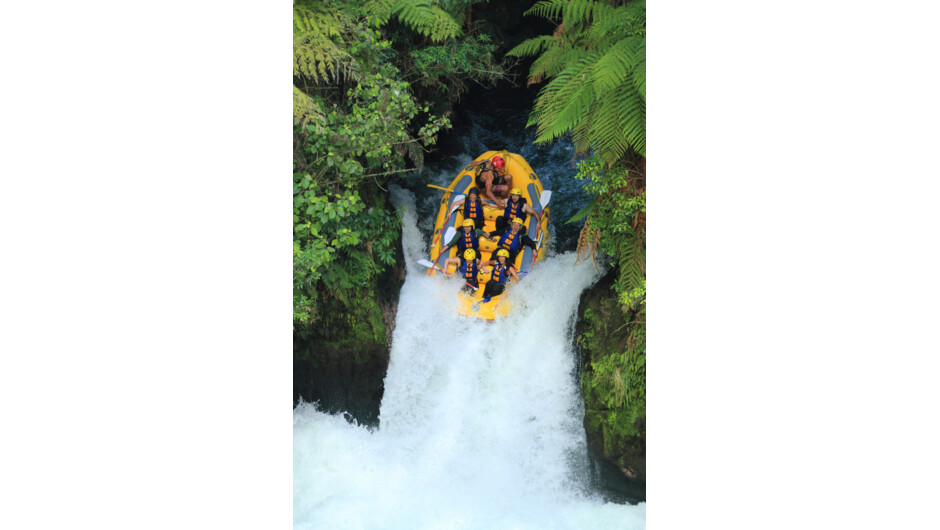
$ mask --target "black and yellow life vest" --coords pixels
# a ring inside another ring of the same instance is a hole
[[[471,229],[469,232],[461,232],[460,237],[457,242],[457,246],[459,251],[459,255],[462,255],[467,248],[472,248],[475,250],[479,250],[479,246],[478,239],[474,230]]]
[[[512,230],[507,231],[500,239],[498,245],[500,247],[509,250],[511,253],[515,253],[521,247],[523,231],[521,228],[518,232],[513,233]]]
[[[465,219],[472,219],[476,221],[478,220],[482,221],[484,219],[484,215],[482,202],[478,195],[477,200],[471,202],[468,196],[465,202],[463,214]]]
[[[492,274],[491,279],[496,281],[502,284],[505,284],[508,278],[508,267],[498,263],[494,266]]]
[[[475,258],[472,260],[465,260],[464,263],[463,273],[465,281],[468,283],[477,284],[477,274],[478,270]]]
[[[526,203],[526,199],[521,196],[517,203],[513,203],[511,199],[507,202],[507,205],[504,211],[504,216],[509,223],[514,218],[521,218],[524,222],[528,216],[523,211],[523,207]]]

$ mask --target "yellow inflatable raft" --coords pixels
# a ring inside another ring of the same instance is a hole
[[[486,151],[474,161],[489,159],[498,155],[505,159],[506,165],[503,171],[512,176],[511,187],[521,189],[522,196],[535,211],[541,213],[541,218],[528,214],[523,230],[532,240],[537,242],[537,251],[525,246],[513,265],[522,278],[541,257],[540,253],[548,234],[549,210],[547,205],[551,193],[544,194],[544,187],[530,166],[521,155],[504,151]],[[493,204],[483,195],[484,186],[476,182],[477,166],[468,165],[453,179],[441,200],[431,244],[430,258],[435,267],[428,270],[430,275],[442,270],[447,259],[456,256],[457,248],[451,248],[441,254],[441,249],[448,241],[440,241],[451,227],[459,229],[464,219],[461,208],[454,210],[452,203],[466,195],[468,190],[475,186],[480,188],[483,202],[485,219],[484,230],[488,232],[495,230],[495,219],[503,214],[504,209]],[[488,303],[481,303],[485,283],[490,280],[492,267],[486,267],[487,272],[478,274],[480,288],[471,294],[460,293],[457,310],[462,315],[473,316],[490,320],[507,315],[512,307],[505,294],[493,297]],[[490,260],[497,246],[497,242],[481,237],[479,241],[482,261]],[[456,265],[450,264],[447,273],[456,272]],[[546,206],[540,203],[544,197]]]

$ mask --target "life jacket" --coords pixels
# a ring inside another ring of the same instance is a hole
[[[460,236],[457,242],[457,247],[461,256],[467,248],[472,248],[475,250],[479,250],[479,246],[478,239],[474,230],[470,230],[470,232],[466,233],[461,229]]]
[[[497,262],[494,266],[492,274],[491,279],[496,281],[502,284],[505,284],[509,277],[508,270],[508,266],[503,266]]]
[[[478,197],[476,201],[471,202],[468,197],[465,202],[463,214],[465,219],[484,220],[484,215],[482,202],[478,194]]]
[[[526,199],[524,197],[520,197],[518,203],[513,203],[511,199],[507,201],[507,205],[504,211],[504,216],[509,223],[514,218],[521,218],[524,222],[527,218],[527,214],[523,212],[523,207],[526,203]]]
[[[516,252],[521,248],[522,244],[523,229],[521,228],[514,234],[511,229],[505,232],[500,239],[497,246],[507,249],[512,253]]]
[[[468,283],[477,284],[477,277],[478,269],[475,258],[472,260],[463,260],[463,264],[461,270],[465,281]]]
[[[486,161],[478,167],[475,179],[477,188],[485,189],[485,183],[480,180],[480,175],[485,171],[491,171],[494,175],[492,186],[501,185],[505,185],[506,183],[505,175],[499,172],[496,168],[492,166],[490,161]]]

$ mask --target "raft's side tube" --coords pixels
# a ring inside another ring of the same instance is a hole
[[[521,264],[519,269],[520,273],[528,273],[531,268],[534,256],[534,251],[530,248],[526,246],[523,251]],[[538,212],[542,211],[541,205],[539,201],[539,194],[534,183],[530,183],[527,187],[531,207]],[[539,219],[536,215],[530,215],[531,220],[528,229],[528,236],[534,241],[536,241],[538,231]]]
[[[464,175],[452,188],[453,190],[450,195],[445,212],[450,212],[457,195],[463,193],[460,191],[469,186],[469,183],[472,178],[472,175]],[[450,221],[440,227],[442,239],[445,232],[446,233],[448,227],[456,227],[458,215],[450,215]],[[450,251],[438,257],[437,265],[443,269],[446,261],[450,256]],[[442,248],[448,242],[441,240],[436,249]]]

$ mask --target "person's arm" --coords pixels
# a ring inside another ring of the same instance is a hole
[[[531,214],[535,216],[541,221],[541,214],[532,208],[529,204],[525,204],[524,206],[523,204],[523,212],[525,212]]]
[[[522,239],[522,244],[526,246],[528,246],[534,250],[536,249],[536,244],[527,234],[523,234]]]
[[[507,271],[515,280],[519,280],[519,276],[516,271],[514,267],[515,266],[508,266]]]
[[[492,202],[498,206],[502,203],[494,196],[492,189],[494,176],[492,171],[489,172],[490,176],[488,178],[483,176],[485,186],[484,195]]]
[[[445,249],[450,248],[459,240],[460,236],[460,231],[458,231],[446,245],[441,249],[442,251]]]
[[[448,258],[445,262],[444,267],[445,275],[450,275],[454,273],[448,272],[447,272],[450,264],[452,263],[456,263],[458,269],[459,269],[460,263],[460,259],[456,257],[452,258]]]

